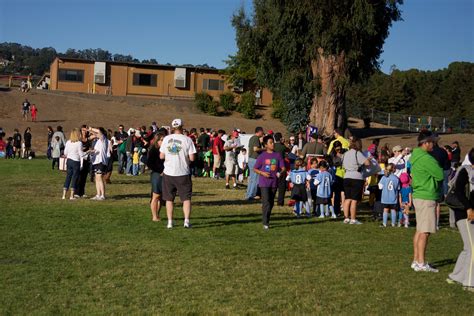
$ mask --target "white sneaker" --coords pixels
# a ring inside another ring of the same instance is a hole
[[[327,211],[325,214],[326,217],[329,217],[329,213]]]
[[[415,269],[415,267],[419,264],[415,261],[412,261],[411,265],[411,269]]]
[[[422,265],[418,264],[415,266],[414,271],[419,272],[429,272],[438,273],[439,271],[439,270],[432,267],[427,263],[426,263]]]
[[[402,226],[400,222],[399,224],[398,222],[397,227],[401,227]]]
[[[334,214],[335,215],[333,215],[330,217],[334,219],[338,217]]]
[[[190,228],[193,226],[188,222],[187,224],[185,221],[184,226],[184,228]]]
[[[357,220],[350,220],[350,224],[353,225],[360,225],[363,223]]]
[[[93,197],[92,196],[91,200],[100,200],[100,196],[97,195]]]
[[[407,228],[410,226],[407,224],[406,223],[404,227]]]
[[[324,219],[325,217],[322,213],[318,218]]]
[[[264,225],[263,228],[264,230],[268,230],[269,228],[269,226],[268,225]]]
[[[173,227],[173,223],[171,222],[172,223],[168,222],[167,227],[167,229],[172,229]]]
[[[345,218],[343,222],[345,224],[349,224],[350,223],[350,219],[349,218]]]

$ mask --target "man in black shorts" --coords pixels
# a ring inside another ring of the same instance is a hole
[[[172,123],[172,133],[164,138],[160,150],[160,158],[164,160],[163,193],[163,199],[166,203],[168,221],[167,228],[171,229],[173,226],[173,210],[176,193],[178,193],[183,204],[184,222],[184,228],[191,228],[189,220],[191,209],[192,183],[190,169],[190,163],[195,160],[196,149],[192,140],[183,134],[183,125],[181,119],[175,119]]]

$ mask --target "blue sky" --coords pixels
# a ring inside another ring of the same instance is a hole
[[[100,48],[108,50],[112,53],[130,54],[139,59],[155,58],[160,63],[183,64],[208,64],[220,68],[225,67],[224,60],[236,51],[234,31],[230,23],[231,16],[240,6],[251,7],[251,0],[73,0],[0,0],[0,42],[15,42],[37,48],[50,46],[63,53],[68,48],[82,49],[89,48]],[[474,0],[407,0],[402,7],[404,20],[394,24],[384,46],[382,70],[387,73],[392,64],[402,70],[416,68],[424,70],[434,70],[446,67],[453,61],[467,61],[474,62]]]

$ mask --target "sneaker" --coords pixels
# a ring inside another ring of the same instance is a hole
[[[392,227],[396,227],[396,226],[393,222],[391,225]]]
[[[105,200],[105,196],[99,196],[98,199],[100,201]]]
[[[329,217],[329,212],[326,212],[325,215],[327,217]]]
[[[331,216],[331,218],[336,219],[337,217],[335,214]]]
[[[73,196],[68,199],[70,200],[74,200],[78,199],[74,196]]]
[[[173,223],[168,222],[167,227],[167,229],[172,229],[173,227]]]
[[[100,200],[100,196],[97,195],[93,197],[92,196],[91,200]]]
[[[263,229],[265,230],[269,230],[269,226],[267,225],[263,225]]]
[[[353,225],[360,225],[363,223],[357,220],[350,220],[350,224]]]
[[[234,190],[235,189],[237,189],[237,184],[235,182],[233,185]]]
[[[67,198],[64,196],[63,195],[62,200],[65,200]]]
[[[187,222],[184,223],[184,228],[191,228],[192,226],[189,222],[185,223]]]
[[[439,270],[432,267],[427,263],[426,263],[422,265],[418,264],[415,266],[414,271],[419,272],[429,272],[438,273],[439,271]]]
[[[387,225],[382,223],[382,225],[381,223],[379,227],[384,228],[388,227],[387,226]]]
[[[406,223],[404,227],[407,228],[410,226],[407,224]]]
[[[411,269],[415,269],[415,267],[419,264],[415,261],[412,261],[411,265]]]
[[[455,284],[460,283],[448,277],[446,280],[447,283],[450,284]]]
[[[350,219],[349,218],[345,218],[343,222],[345,224],[349,224],[350,223]]]
[[[474,287],[472,286],[463,286],[463,289],[470,292],[474,292]]]
[[[326,217],[322,214],[317,218],[323,219]]]
[[[401,223],[397,223],[399,224],[396,226],[400,228],[402,225]]]
[[[77,198],[81,198],[81,196],[80,196],[76,194],[75,193],[74,198],[79,199]]]

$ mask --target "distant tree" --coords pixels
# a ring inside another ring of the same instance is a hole
[[[318,127],[324,133],[329,134],[337,127],[346,127],[345,100],[346,88],[350,82],[366,79],[379,65],[378,60],[391,23],[400,19],[399,7],[403,0],[340,0],[336,1],[320,0],[254,0],[252,19],[248,18],[243,8],[234,15],[232,22],[236,32],[238,50],[236,61],[253,64],[256,69],[256,80],[259,85],[269,87],[284,103],[288,112],[285,122],[290,130],[297,130],[309,121]]]
[[[133,56],[129,55],[115,54],[113,56],[113,61],[120,62],[132,62],[133,60]]]

